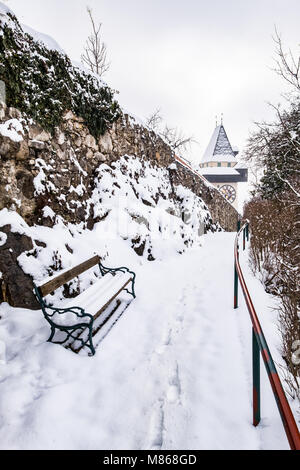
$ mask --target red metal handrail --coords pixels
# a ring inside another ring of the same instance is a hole
[[[238,232],[236,237],[234,250],[235,266],[235,276],[239,279],[250,316],[253,328],[254,347],[256,341],[262,356],[277,405],[290,446],[291,450],[300,450],[300,434],[295,420],[284,391],[266,340],[244,278],[239,261],[239,235],[243,231],[243,245],[245,242],[245,231],[249,229],[249,223],[248,220]],[[257,369],[256,371],[256,382],[253,389],[253,423],[256,427],[260,420],[259,399],[260,392],[259,389],[259,377],[257,380]],[[235,281],[235,292],[234,307],[237,308],[237,284]],[[259,363],[258,365],[258,376],[259,374]],[[255,378],[255,370],[253,376]],[[259,354],[258,359],[259,362]]]

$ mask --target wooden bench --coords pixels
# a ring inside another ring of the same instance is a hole
[[[51,334],[48,341],[57,344],[66,344],[73,340],[81,343],[80,349],[86,345],[90,350],[92,355],[96,354],[92,338],[94,333],[93,326],[95,321],[106,309],[117,296],[124,290],[135,298],[135,273],[125,267],[115,268],[108,268],[102,265],[99,256],[95,256],[73,268],[62,273],[42,285],[38,286],[34,285],[34,290],[37,298],[41,306],[45,318],[49,323],[51,327]],[[76,297],[70,300],[61,308],[48,305],[43,298],[52,293],[57,289],[96,265],[98,265],[102,277]],[[66,337],[63,341],[53,341],[54,335],[58,330],[65,333]],[[82,332],[88,330],[88,334],[86,339],[81,338]]]

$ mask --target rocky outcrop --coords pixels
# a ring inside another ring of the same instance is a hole
[[[17,259],[22,253],[25,253],[33,249],[33,243],[31,239],[24,234],[11,232],[11,225],[1,227],[0,237],[1,235],[2,244],[0,241],[0,303],[4,301],[15,307],[32,308],[38,308],[38,304],[33,293],[33,283],[31,278],[23,272],[22,268],[19,265]]]
[[[200,178],[183,166],[177,162],[177,167],[176,171],[171,171],[170,176],[174,184],[181,184],[184,186],[188,187],[203,200],[209,209],[213,221],[218,222],[225,231],[236,231],[239,215],[235,208],[212,186],[204,184],[201,178]]]

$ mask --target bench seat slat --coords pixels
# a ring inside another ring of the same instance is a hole
[[[98,281],[92,286],[74,299],[76,301],[76,305],[84,309],[88,313],[95,316],[98,312],[106,303],[112,299],[113,295],[127,283],[131,280],[130,274],[126,273],[119,273],[114,276],[110,274],[106,274],[103,279],[109,276],[109,282],[106,281],[104,285],[102,283],[102,278]],[[72,302],[71,301],[67,307],[70,307]],[[90,296],[89,294],[90,288],[91,289]]]
[[[77,306],[85,309],[90,303],[92,301],[103,292],[105,292],[107,286],[113,281],[113,276],[109,274],[95,281],[94,284],[86,288],[83,292],[79,294],[75,297],[71,299],[66,299],[62,306],[64,308],[69,308],[76,305]]]

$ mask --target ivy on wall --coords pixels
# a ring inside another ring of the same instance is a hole
[[[60,124],[65,111],[70,110],[76,115],[83,119],[91,134],[96,138],[105,133],[112,123],[118,119],[121,113],[118,103],[114,98],[114,91],[102,82],[95,76],[85,72],[78,68],[74,67],[68,57],[55,50],[50,50],[41,42],[34,40],[32,36],[24,32],[16,17],[8,13],[9,21],[0,22],[0,79],[6,84],[6,97],[7,105],[17,108],[39,123],[42,127],[51,132]]]

